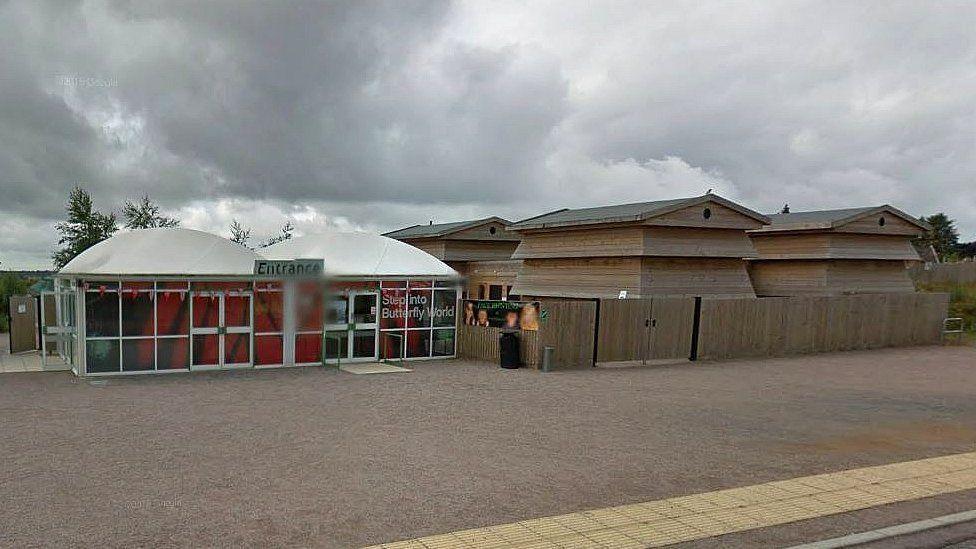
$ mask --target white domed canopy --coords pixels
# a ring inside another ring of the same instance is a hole
[[[136,230],[118,234],[95,245],[78,255],[59,271],[63,274],[118,275],[252,275],[255,260],[263,259],[257,253],[227,239],[205,232],[181,228],[157,228]]]
[[[261,250],[263,255],[272,260],[313,259],[324,258],[325,274],[335,276],[363,276],[376,277],[383,276],[406,277],[428,276],[433,277],[458,277],[458,272],[428,253],[403,242],[375,234],[351,232],[326,231],[290,239]]]

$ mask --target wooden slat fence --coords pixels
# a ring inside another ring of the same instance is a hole
[[[888,347],[939,344],[942,338],[942,322],[947,313],[948,295],[943,293],[904,293],[829,297],[739,298],[706,298],[702,300],[698,353],[699,359],[721,359],[799,354]],[[600,301],[598,334],[596,301],[590,300],[542,300],[543,318],[538,332],[521,332],[522,361],[527,366],[540,368],[544,346],[555,348],[553,367],[557,369],[592,367],[594,340],[597,345],[596,362],[637,361],[688,357],[691,349],[694,298],[651,298]],[[500,328],[458,326],[458,357],[497,362]]]
[[[488,361],[498,364],[499,360],[499,338],[503,329],[495,327],[485,327],[461,325],[457,331],[457,357],[463,358]],[[537,368],[541,359],[541,353],[539,345],[539,331],[520,331],[520,354],[523,366]]]
[[[867,295],[828,297],[799,297],[734,300],[728,299],[704,299],[702,303],[699,357],[705,359],[718,359],[759,356],[770,356],[903,346],[936,344],[941,341],[942,322],[946,314],[948,299],[946,294],[920,293]]]
[[[972,284],[976,283],[976,262],[970,261],[965,262],[921,265],[910,269],[910,275],[917,284]]]

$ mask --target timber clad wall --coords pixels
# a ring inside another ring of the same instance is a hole
[[[449,240],[443,242],[443,257],[438,258],[447,261],[474,261],[497,260],[509,260],[518,242],[504,241],[497,242],[466,240]],[[413,242],[407,242],[415,245]]]
[[[644,258],[642,262],[642,287],[638,297],[655,295],[668,296],[698,296],[702,295],[738,297],[742,298],[756,297],[744,262],[740,259],[666,258]],[[607,295],[606,297],[617,297],[617,295]]]
[[[513,288],[514,294],[558,297],[601,298],[617,297],[624,290],[630,297],[714,295],[723,296],[756,297],[744,259],[757,256],[746,230],[761,228],[767,218],[713,195],[695,198],[578,210],[562,210],[524,221],[509,227],[521,234],[522,240],[512,258],[525,260]]]
[[[633,295],[640,295],[642,279],[641,257],[624,258],[548,259],[549,260],[526,259],[518,276],[513,292],[519,295],[577,297],[616,297],[620,290],[626,290]]]
[[[762,259],[873,259],[918,261],[918,255],[904,236],[813,233],[814,234],[775,235],[753,234],[752,243]]]
[[[914,292],[914,287],[904,263],[900,261],[842,260],[818,261],[814,260],[802,261],[764,261],[751,264],[750,269],[757,294],[763,296],[822,295],[870,294],[904,292]]]
[[[927,226],[890,206],[777,214],[770,217],[772,222],[769,226],[748,233],[760,257],[750,260],[749,271],[758,296],[836,295],[902,292],[914,292],[914,287],[906,269],[906,262],[916,262],[920,259],[909,238],[925,231]]]
[[[591,228],[573,231],[568,235],[566,231],[546,232],[533,232],[524,235],[523,240],[512,255],[513,259],[524,259],[598,257],[638,256],[644,254],[644,228],[639,226],[613,227]]]

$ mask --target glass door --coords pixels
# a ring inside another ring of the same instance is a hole
[[[350,292],[346,295],[335,295],[330,298],[326,310],[325,342],[325,358],[327,362],[354,360],[359,361],[377,360],[377,351],[378,325],[377,321],[378,307],[378,294],[374,292]]]
[[[191,297],[192,321],[191,331],[192,343],[192,368],[197,370],[230,367],[244,367],[251,366],[251,336],[252,294],[248,292],[193,292]]]
[[[363,293],[351,292],[349,297],[351,302],[350,313],[350,349],[349,358],[354,359],[362,359],[377,360],[377,340],[378,332],[377,328],[378,294],[374,292]]]
[[[230,292],[222,295],[223,331],[221,335],[222,367],[246,367],[251,365],[251,340],[252,294],[248,292]]]

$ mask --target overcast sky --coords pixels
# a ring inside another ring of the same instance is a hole
[[[794,211],[891,203],[917,216],[942,211],[957,219],[964,240],[976,239],[976,1],[863,2],[660,2],[526,1],[342,3],[58,2],[0,1],[0,260],[5,268],[47,268],[58,237],[53,229],[69,189],[78,183],[93,193],[98,208],[119,210],[122,201],[148,193],[187,226],[225,234],[235,216],[264,238],[289,219],[304,233],[323,225],[382,232],[408,225],[496,215],[517,219],[561,207],[590,206],[697,195],[709,189],[761,212],[774,212],[788,202]]]

